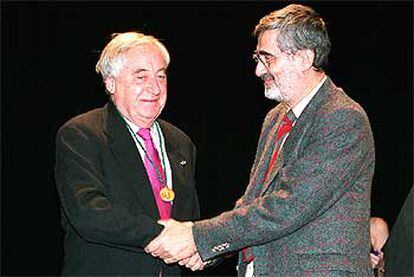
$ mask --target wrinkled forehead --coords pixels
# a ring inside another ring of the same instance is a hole
[[[141,42],[143,43],[138,43],[126,51],[125,50],[124,54],[131,55],[147,56],[151,56],[155,57],[156,56],[163,56],[164,54],[161,48],[161,47],[154,43],[150,42]]]
[[[126,51],[123,55],[122,60],[123,68],[129,72],[152,72],[154,73],[167,70],[168,64],[162,52],[158,46],[153,44],[140,44]]]
[[[145,42],[147,43],[142,43],[138,44],[132,48],[123,53],[123,55],[126,64],[131,63],[154,63],[159,64],[165,67],[168,66],[168,62],[166,58],[162,49],[157,45],[153,43],[149,43]]]

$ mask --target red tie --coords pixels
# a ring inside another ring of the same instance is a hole
[[[269,165],[266,171],[264,181],[266,180],[272,167],[277,159],[279,151],[280,151],[282,143],[285,138],[289,133],[291,131],[293,123],[295,119],[295,115],[293,113],[291,109],[289,112],[285,114],[279,127],[276,136],[275,144],[274,148],[274,152],[271,159],[269,163]],[[250,250],[249,252],[249,247],[245,247],[247,248],[242,249],[242,260],[247,263],[249,263],[254,260],[254,256],[252,252]]]
[[[152,188],[153,192],[161,219],[169,219],[171,216],[171,203],[162,200],[159,193],[162,188],[167,185],[166,180],[162,166],[159,157],[158,153],[154,145],[151,137],[149,128],[141,128],[137,134],[144,140],[146,149],[145,154],[145,159],[144,163]]]
[[[278,129],[276,136],[276,142],[274,148],[275,149],[273,155],[271,159],[268,167],[266,171],[264,181],[268,176],[268,175],[276,160],[277,160],[278,154],[281,148],[282,143],[285,138],[289,133],[292,128],[293,123],[293,119],[288,118],[294,116],[292,111],[291,113],[293,114],[287,114],[283,117],[282,122]]]

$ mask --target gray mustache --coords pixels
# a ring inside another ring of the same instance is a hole
[[[274,78],[271,74],[267,73],[264,74],[259,77],[264,81],[268,79],[269,79],[273,80]]]

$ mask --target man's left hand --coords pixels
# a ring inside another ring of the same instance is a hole
[[[165,227],[161,234],[153,240],[145,247],[145,251],[155,257],[159,257],[167,263],[173,263],[192,256],[196,253],[196,247],[194,241],[192,229],[193,223],[191,222],[179,222],[172,219],[167,220],[160,220],[157,222]]]
[[[184,266],[192,270],[193,271],[199,270],[203,270],[206,265],[210,263],[211,262],[203,262],[203,259],[202,261],[201,257],[197,251],[192,257],[184,259],[179,261],[179,265]]]

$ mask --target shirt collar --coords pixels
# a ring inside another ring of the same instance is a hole
[[[299,117],[303,111],[315,95],[326,80],[327,76],[325,75],[319,83],[313,88],[311,92],[306,95],[306,96],[302,98],[302,100],[293,107],[292,110],[297,119]]]
[[[134,133],[136,134],[141,128],[124,116],[123,117],[133,132]],[[156,123],[155,121],[153,125],[152,123],[152,126],[148,129],[150,129],[150,132],[152,135],[155,129],[155,125]]]

